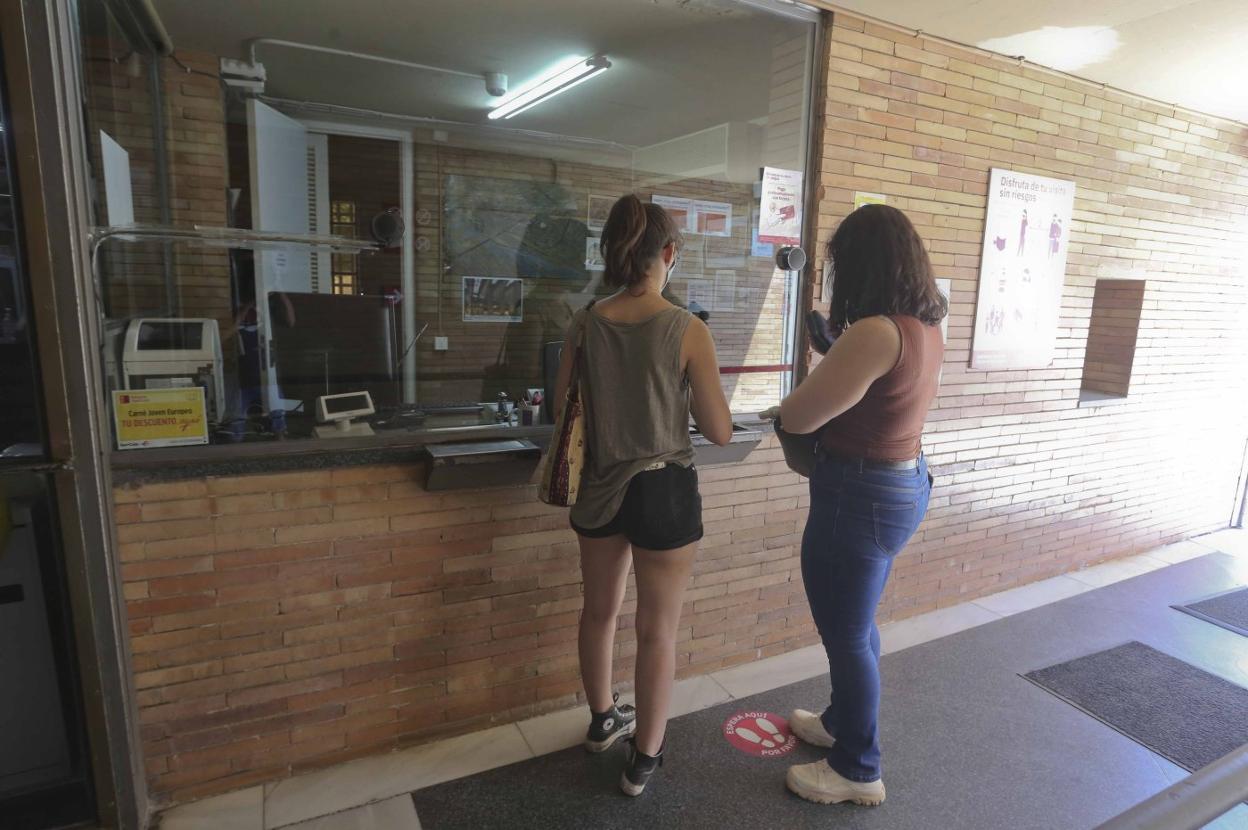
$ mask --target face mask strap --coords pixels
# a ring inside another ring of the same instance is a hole
[[[662,289],[666,289],[671,280],[673,274],[677,266],[678,257],[674,251],[673,260],[666,270],[665,279]]]

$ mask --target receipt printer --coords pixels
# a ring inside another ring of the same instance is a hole
[[[225,403],[222,351],[217,320],[205,318],[139,318],[129,322],[124,335],[122,359],[122,387],[128,389],[158,389],[204,387],[208,422],[219,423],[223,420]]]

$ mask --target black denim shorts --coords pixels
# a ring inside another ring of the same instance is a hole
[[[636,547],[657,551],[674,550],[699,541],[703,536],[702,505],[696,468],[669,464],[662,469],[638,473],[629,483],[622,505],[614,518],[602,527],[591,529],[582,528],[573,523],[571,528],[580,535],[589,538],[605,538],[622,534]]]

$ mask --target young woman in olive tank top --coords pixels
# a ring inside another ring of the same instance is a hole
[[[666,210],[629,194],[613,205],[601,236],[605,283],[619,293],[576,314],[565,342],[575,343],[583,329],[582,386],[586,406],[587,463],[570,519],[580,543],[584,593],[578,647],[582,677],[592,717],[585,744],[590,751],[603,752],[620,739],[632,736],[620,787],[627,795],[639,795],[661,762],[675,666],[675,641],[682,603],[702,529],[701,505],[689,426],[691,411],[701,433],[716,444],[727,444],[733,431],[709,329],[702,321],[662,297],[682,239]],[[631,562],[637,587],[635,707],[617,704],[611,690],[615,631]],[[564,348],[555,397],[562,403],[570,379],[574,349]]]
[[[880,204],[855,209],[840,225],[827,249],[834,269],[829,320],[832,330],[842,332],[820,363],[780,407],[780,422],[786,431],[799,434],[819,433],[819,456],[810,483],[811,505],[801,550],[803,579],[811,610],[829,659],[833,698],[821,714],[796,709],[789,722],[800,739],[828,750],[826,759],[788,769],[787,787],[804,798],[821,803],[852,802],[871,806],[884,801],[878,734],[880,640],[873,618],[894,559],[915,532],[926,511],[932,483],[921,449],[921,431],[937,387],[944,349],[940,325],[948,306],[935,285],[929,260],[917,232],[901,211]]]

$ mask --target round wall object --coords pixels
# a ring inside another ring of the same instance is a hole
[[[778,268],[785,271],[801,271],[804,267],[807,261],[806,255],[803,249],[798,246],[783,246],[778,249],[776,253],[775,260]]]

